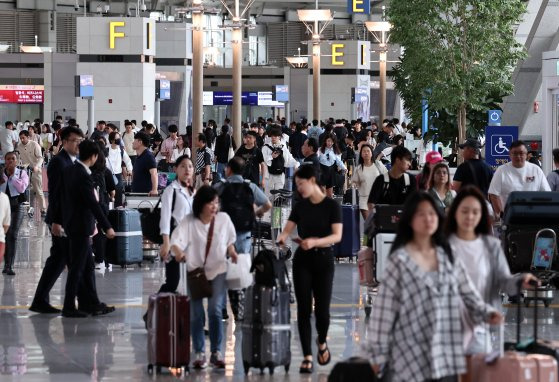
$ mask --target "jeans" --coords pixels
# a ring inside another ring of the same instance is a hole
[[[225,180],[225,169],[227,165],[227,163],[223,163],[217,162],[216,172],[219,180]]]
[[[212,353],[221,350],[223,335],[222,313],[224,297],[226,290],[226,273],[222,273],[210,281],[212,285],[213,292],[212,296],[208,300],[207,308],[208,312],[209,328],[210,348]],[[205,314],[203,304],[203,299],[191,299],[190,303],[191,315],[190,319],[191,329],[192,344],[194,352],[205,352],[205,338],[204,334],[205,318]]]
[[[313,296],[314,298],[314,311],[318,336],[318,340],[321,344],[325,343],[329,327],[330,319],[330,305],[332,292],[334,273],[334,258],[331,248],[317,248],[307,251],[297,249],[293,261],[293,278],[296,298],[297,300],[297,317],[299,334],[304,356],[312,355],[311,344],[311,322],[310,320],[313,308]]]
[[[16,253],[17,245],[17,238],[19,231],[23,218],[24,210],[21,204],[13,204],[11,207],[11,222],[8,230],[5,236],[5,258],[4,269],[12,269]]]

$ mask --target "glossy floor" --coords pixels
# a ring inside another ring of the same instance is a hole
[[[112,270],[97,274],[98,293],[102,300],[117,307],[116,312],[102,317],[79,319],[68,319],[57,316],[33,314],[27,310],[42,270],[42,265],[49,253],[50,239],[46,227],[36,218],[24,220],[20,233],[15,277],[2,276],[0,280],[0,381],[9,380],[40,381],[151,380],[146,371],[147,352],[146,348],[147,334],[141,317],[145,310],[148,296],[157,290],[164,275],[163,270],[158,263],[124,270],[116,267]],[[332,317],[328,341],[333,357],[331,364],[324,367],[315,366],[315,374],[303,377],[297,372],[302,357],[295,322],[292,318],[292,366],[288,376],[279,367],[273,377],[253,369],[248,380],[326,381],[329,372],[335,362],[359,353],[360,345],[367,337],[366,322],[362,305],[364,291],[359,288],[356,264],[341,263],[336,265],[335,281],[332,304]],[[227,364],[226,370],[220,372],[209,370],[192,373],[184,378],[191,381],[214,381],[245,380],[240,355],[240,328],[230,319],[226,325],[226,341],[223,348]],[[558,338],[554,307],[540,310],[542,317],[540,335],[549,338]],[[65,272],[51,292],[52,305],[61,305],[65,280]],[[514,332],[515,310],[507,309],[507,333],[509,338]],[[525,311],[523,315],[524,329],[533,322],[532,311]],[[158,375],[157,380],[176,380],[172,375]],[[292,317],[295,318],[295,306],[292,306]]]

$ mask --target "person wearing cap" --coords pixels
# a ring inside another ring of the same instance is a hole
[[[484,160],[480,159],[481,149],[481,143],[476,139],[472,138],[468,138],[465,142],[459,145],[465,162],[458,166],[453,179],[453,189],[459,191],[461,187],[468,185],[473,185],[479,188],[486,198],[488,197],[488,191],[493,175],[493,170]]]
[[[418,190],[422,190],[427,191],[429,188],[429,183],[431,175],[431,171],[435,165],[443,161],[442,155],[437,151],[431,151],[426,154],[426,158],[424,167],[422,172],[416,176],[416,181]]]

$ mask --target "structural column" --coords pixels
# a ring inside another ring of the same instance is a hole
[[[313,119],[320,121],[321,109],[320,81],[320,74],[321,66],[320,62],[321,58],[321,49],[319,43],[315,43],[312,50],[313,54],[313,103]]]
[[[379,122],[381,123],[386,117],[386,75],[387,67],[386,56],[386,52],[381,52],[380,55],[379,65],[380,67],[380,76],[379,93],[380,91],[379,101],[380,105],[379,110]]]
[[[193,59],[192,63],[193,71],[192,81],[193,87],[193,103],[192,130],[193,138],[192,136],[193,147],[197,140],[197,135],[203,131],[203,27],[203,13],[197,12],[192,14],[193,28]]]
[[[234,28],[232,31],[233,59],[232,66],[232,77],[233,83],[232,92],[233,96],[232,113],[233,138],[238,145],[241,140],[242,116],[242,29],[238,28]]]

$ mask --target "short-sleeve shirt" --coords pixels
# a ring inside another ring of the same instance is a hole
[[[559,170],[553,170],[555,171],[551,171],[547,176],[547,180],[549,184],[552,191],[559,191]]]
[[[369,194],[368,203],[375,204],[380,204],[399,205],[403,204],[407,198],[416,188],[416,181],[415,177],[408,174],[409,178],[409,186],[405,187],[405,175],[402,175],[399,179],[394,179],[389,174],[389,182],[388,189],[385,189],[384,175],[379,175],[375,180]]]
[[[497,168],[492,180],[488,191],[489,193],[500,197],[503,208],[504,208],[511,192],[516,191],[552,191],[543,172],[538,166],[528,162],[521,168],[517,168],[512,165],[511,161]]]
[[[342,223],[341,206],[334,200],[326,196],[320,203],[314,204],[308,199],[304,199],[297,202],[294,206],[288,219],[297,224],[297,230],[300,238],[304,239],[312,237],[325,237],[332,234],[332,224]]]
[[[147,193],[152,190],[152,186],[150,170],[157,168],[157,164],[153,155],[150,151],[146,149],[141,155],[138,155],[134,164],[133,173],[132,188],[132,192],[141,193]]]
[[[235,154],[235,156],[242,157],[245,161],[245,170],[243,174],[243,178],[247,179],[256,184],[260,184],[260,164],[264,162],[264,159],[261,150],[255,146],[251,149],[247,149],[244,145],[239,148]]]
[[[480,159],[471,159],[466,162],[461,164],[456,171],[453,180],[461,182],[461,187],[467,185],[474,185],[478,187],[486,197],[493,175],[493,171],[490,166]]]
[[[227,247],[236,242],[236,235],[235,228],[229,216],[223,212],[219,212],[215,218],[213,237],[205,266],[204,267],[205,253],[210,224],[205,224],[199,219],[192,214],[187,215],[179,224],[171,234],[170,245],[176,245],[187,254],[187,262],[188,270],[190,271],[203,266],[208,280],[212,280],[218,275],[227,272],[227,264],[226,257]]]

